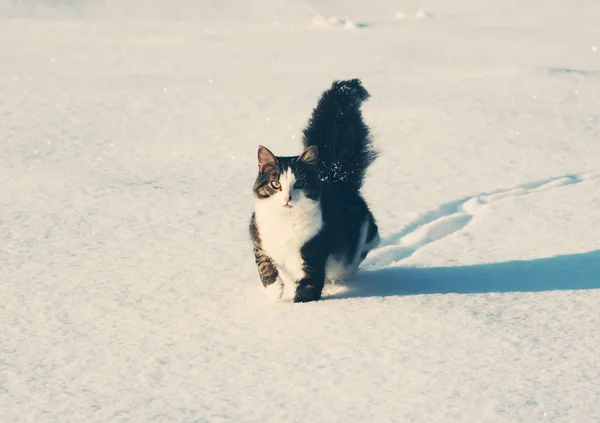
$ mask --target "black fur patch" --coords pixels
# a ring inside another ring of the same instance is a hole
[[[358,79],[343,81],[334,81],[330,89],[322,94],[305,129],[303,142],[305,147],[317,146],[319,151],[319,160],[318,169],[321,180],[333,184],[337,184],[346,189],[357,191],[361,188],[366,170],[378,155],[373,147],[369,127],[365,124],[360,107],[370,96]]]

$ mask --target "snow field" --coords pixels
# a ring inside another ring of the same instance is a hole
[[[600,282],[599,166],[600,104],[598,8],[594,2],[502,2],[340,2],[336,0],[259,4],[255,2],[149,2],[143,14],[137,1],[119,2],[0,2],[0,54],[0,421],[13,422],[411,422],[579,422],[600,420],[598,370]],[[370,171],[364,191],[378,220],[384,241],[354,280],[328,289],[323,301],[311,304],[271,303],[259,286],[247,234],[257,144],[283,155],[299,153],[301,130],[320,92],[335,79],[360,77],[373,96],[363,109],[382,154]],[[317,28],[311,19],[316,15],[356,24],[351,31],[338,24]],[[419,9],[433,16],[414,19]],[[396,21],[398,11],[411,18]]]

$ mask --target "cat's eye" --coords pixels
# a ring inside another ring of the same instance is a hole
[[[294,184],[294,188],[299,189],[303,187],[304,187],[305,183],[305,181],[303,180],[299,180]]]
[[[280,189],[281,187],[281,185],[279,181],[271,181],[271,184],[272,188],[276,189]]]

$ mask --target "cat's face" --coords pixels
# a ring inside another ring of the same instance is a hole
[[[310,206],[319,201],[320,187],[316,167],[318,158],[317,147],[313,146],[306,149],[300,156],[288,157],[278,157],[265,147],[260,146],[258,152],[258,158],[259,172],[254,185],[254,192],[257,202],[268,204],[273,207],[279,207],[283,211]]]

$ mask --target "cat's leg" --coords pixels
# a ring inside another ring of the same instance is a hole
[[[305,277],[298,282],[294,298],[294,302],[305,302],[316,301],[320,299],[324,285],[324,271],[314,272],[308,271]]]
[[[283,283],[279,275],[279,272],[272,260],[267,256],[265,252],[258,248],[254,248],[255,260],[260,278],[265,289],[266,294],[271,300],[275,301],[280,299],[283,293],[284,287]]]
[[[271,259],[262,248],[262,244],[259,233],[254,213],[253,212],[249,227],[250,236],[254,246],[254,252],[255,260],[260,278],[268,297],[273,300],[277,300],[280,299],[283,293],[284,287],[283,283],[279,275],[279,271]]]
[[[333,287],[340,282],[344,280],[344,276],[346,275],[346,264],[343,257],[331,254],[328,258],[326,262],[325,269],[325,279],[330,282]]]
[[[325,265],[327,258],[326,252],[324,250],[322,237],[318,237],[304,245],[301,251],[302,262],[302,277],[298,280],[294,298],[294,302],[305,302],[316,301],[320,299],[324,285],[325,277]]]
[[[380,243],[380,237],[378,227],[372,214],[369,210],[368,212],[367,217],[367,230],[363,251],[361,255],[361,261],[365,258],[368,252],[378,247]]]
[[[380,241],[380,237],[377,225],[373,216],[369,210],[367,210],[367,215],[361,227],[361,232],[358,245],[357,254],[353,263],[353,268],[350,274],[354,274],[363,260],[365,259],[370,251],[378,247]]]

